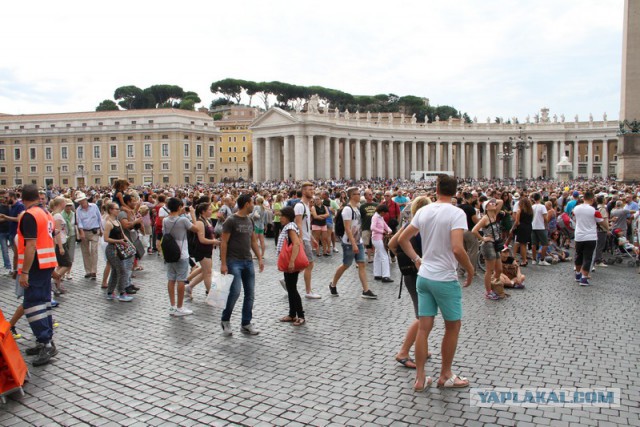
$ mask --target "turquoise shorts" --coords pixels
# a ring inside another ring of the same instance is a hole
[[[460,283],[456,280],[452,281],[438,281],[427,279],[418,275],[417,285],[416,283],[418,298],[418,317],[435,317],[439,307],[445,321],[454,321],[461,320],[462,316],[462,292]]]

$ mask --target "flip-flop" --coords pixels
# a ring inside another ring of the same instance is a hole
[[[440,388],[465,388],[469,386],[469,380],[468,382],[467,378],[462,377],[459,377],[455,374],[443,383],[438,382],[437,387]],[[459,384],[461,383],[456,384],[456,379],[460,379],[459,380],[464,382],[464,384]]]
[[[293,322],[293,326],[301,326],[305,324],[306,322],[305,318],[298,318]]]
[[[425,379],[424,386],[421,388],[416,388],[414,383],[414,391],[417,392],[422,392],[432,385],[433,381],[433,380],[430,376],[426,376]]]
[[[297,317],[286,316],[278,320],[281,322],[288,323],[296,322],[297,321]]]
[[[405,367],[409,369],[416,369],[415,362],[415,360],[411,358],[407,358],[397,359],[396,357],[396,361]],[[414,366],[408,366],[409,361],[410,362],[413,363]]]

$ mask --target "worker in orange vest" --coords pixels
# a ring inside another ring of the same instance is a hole
[[[52,216],[40,202],[38,186],[30,184],[23,187],[22,198],[26,209],[19,220],[17,234],[18,267],[19,283],[24,290],[24,312],[35,337],[37,341],[37,346],[26,350],[26,354],[36,356],[32,361],[33,366],[45,365],[57,354],[57,350],[52,340],[53,334],[53,325],[51,313],[51,281],[54,270],[57,265],[53,235],[55,226]]]

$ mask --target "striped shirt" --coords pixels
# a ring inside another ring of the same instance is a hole
[[[276,248],[277,254],[278,255],[279,255],[281,251],[284,244],[285,239],[287,239],[288,235],[288,231],[292,229],[297,233],[299,232],[297,226],[294,222],[290,222],[282,229],[278,238],[277,249]]]

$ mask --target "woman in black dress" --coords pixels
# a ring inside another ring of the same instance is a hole
[[[212,256],[214,247],[219,244],[219,240],[215,239],[214,231],[214,227],[210,220],[213,210],[210,202],[197,204],[195,211],[196,222],[194,224],[197,229],[197,238],[194,256],[195,261],[200,264],[200,268],[199,272],[190,282],[185,289],[187,298],[192,299],[192,292],[196,285],[202,281],[205,285],[207,294],[209,292],[212,282]]]
[[[523,196],[518,204],[515,220],[516,235],[516,239],[514,247],[514,254],[519,252],[521,256],[521,261],[520,266],[524,267],[528,265],[527,256],[527,247],[531,240],[533,213],[532,205],[529,199]]]

